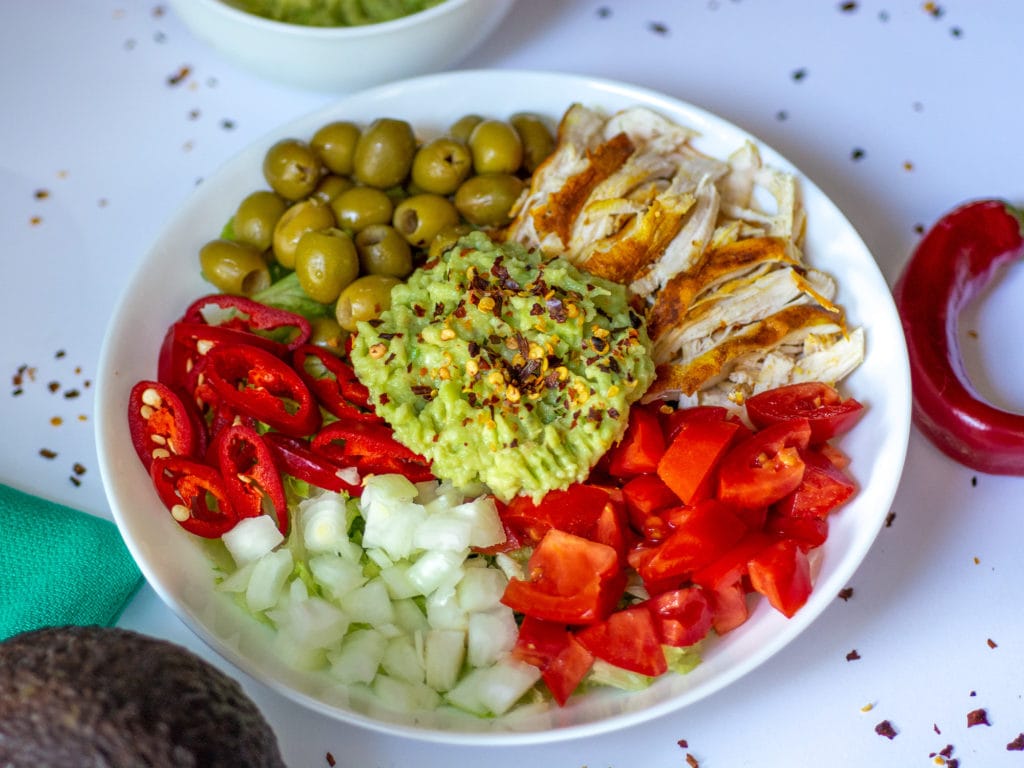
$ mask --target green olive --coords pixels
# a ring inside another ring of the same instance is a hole
[[[297,243],[295,255],[295,270],[298,281],[305,293],[316,302],[329,303],[336,301],[343,288],[359,276],[359,257],[351,236],[336,227],[324,230],[311,230],[303,234]]]
[[[336,121],[324,125],[315,132],[310,143],[319,155],[323,163],[331,172],[341,175],[350,175],[353,171],[353,159],[357,142],[361,133],[360,127],[354,123],[347,121]]]
[[[372,225],[390,223],[394,209],[394,204],[390,196],[383,191],[374,187],[356,186],[341,193],[330,204],[338,225],[354,233]]]
[[[397,278],[407,277],[413,269],[412,249],[404,237],[392,226],[385,224],[367,226],[355,236],[355,244],[358,251],[361,268],[364,274],[389,276]]]
[[[263,173],[266,180],[273,190],[288,200],[295,201],[310,196],[319,181],[323,165],[318,154],[309,144],[297,139],[284,139],[274,144],[266,153],[263,163]]]
[[[469,176],[473,169],[472,157],[468,148],[465,144],[449,137],[439,137],[424,144],[415,154],[411,170],[411,182],[418,190],[443,195],[453,194],[461,183]]]
[[[350,334],[342,328],[335,317],[317,317],[310,320],[311,330],[308,342],[326,349],[340,356],[344,354],[346,342]]]
[[[455,196],[455,205],[460,214],[469,222],[480,227],[500,227],[509,223],[511,210],[524,188],[524,182],[516,176],[509,174],[489,174],[470,177],[460,187]]]
[[[225,293],[237,295],[251,295],[269,286],[270,281],[269,269],[261,250],[247,243],[218,239],[206,243],[200,250],[199,256],[202,275],[219,290]]]
[[[274,228],[288,206],[287,202],[276,193],[268,190],[260,190],[252,193],[242,200],[235,213],[232,224],[235,238],[239,241],[249,244],[261,251],[267,250],[272,244]]]
[[[324,176],[314,191],[311,196],[327,204],[329,204],[343,192],[353,187],[354,183],[349,177],[333,174],[329,174]]]
[[[384,275],[366,275],[355,280],[343,290],[336,304],[336,318],[342,329],[352,332],[357,331],[357,322],[373,320],[391,306],[391,289],[401,281],[396,278]]]
[[[432,260],[437,259],[444,255],[463,236],[472,231],[472,227],[464,222],[461,222],[455,225],[443,228],[440,232],[438,232],[430,243],[428,249],[428,259]]]
[[[412,245],[418,248],[426,248],[442,229],[458,224],[460,220],[459,212],[448,198],[438,194],[422,193],[408,198],[396,206],[392,222],[393,227]]]
[[[516,173],[522,165],[523,157],[523,146],[518,133],[509,123],[498,120],[488,119],[480,122],[472,131],[468,144],[472,157],[474,171],[478,174]]]
[[[295,203],[289,207],[282,216],[274,230],[273,245],[274,256],[278,263],[289,269],[294,269],[296,248],[299,241],[306,232],[327,229],[336,224],[330,207],[313,198]]]
[[[412,127],[407,121],[390,118],[377,118],[361,134],[355,148],[353,160],[353,173],[355,178],[362,183],[383,189],[399,185],[404,182],[409,173],[416,148],[416,142]]]
[[[448,131],[448,135],[454,139],[468,145],[470,135],[477,124],[483,121],[483,117],[477,114],[466,114],[453,123]]]
[[[510,118],[509,122],[519,135],[523,148],[523,167],[529,173],[533,173],[540,164],[553,152],[555,145],[555,137],[545,121],[538,115],[531,113],[517,113]]]

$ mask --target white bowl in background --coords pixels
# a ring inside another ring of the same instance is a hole
[[[305,89],[329,92],[352,91],[398,79],[440,71],[461,61],[493,32],[513,6],[515,0],[445,0],[432,8],[390,21],[358,26],[318,27],[274,21],[235,8],[221,0],[169,0],[174,11],[197,37],[241,66],[273,81]]]

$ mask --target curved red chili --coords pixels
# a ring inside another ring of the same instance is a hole
[[[227,343],[214,346],[206,355],[205,375],[217,396],[238,413],[252,417],[272,428],[293,436],[306,436],[316,431],[321,426],[322,418],[319,406],[309,389],[289,364],[263,349],[252,345]]]
[[[370,410],[369,390],[357,377],[352,367],[332,352],[313,344],[304,344],[295,349],[292,355],[293,366],[320,403],[327,411],[341,419],[352,419],[382,422],[384,421]]]
[[[269,446],[255,429],[244,424],[232,424],[221,429],[217,434],[211,447],[216,459],[225,488],[237,518],[256,517],[267,511],[265,502],[269,502],[281,533],[286,537],[289,529],[289,518],[285,493],[280,474]]]
[[[211,324],[219,327],[240,330],[260,335],[272,335],[283,343],[291,350],[306,342],[311,335],[311,326],[309,320],[301,315],[282,309],[266,305],[245,297],[225,294],[212,294],[196,300],[187,308],[182,318],[183,322],[200,323],[208,323],[204,310],[214,307],[224,313],[223,319]]]
[[[312,450],[308,441],[292,437],[276,432],[268,432],[264,438],[274,457],[280,471],[317,487],[340,493],[344,492],[352,496],[361,496],[362,486],[345,480],[341,474],[346,467],[337,464]]]
[[[991,474],[1024,475],[1024,416],[997,408],[981,398],[967,376],[958,343],[958,317],[967,302],[989,284],[1001,267],[1024,257],[1024,213],[1000,200],[982,200],[966,204],[946,214],[928,231],[915,250],[893,289],[905,334],[912,377],[914,422],[924,435],[944,453],[968,467]]]
[[[233,528],[238,519],[229,498],[220,473],[216,468],[196,460],[179,456],[155,457],[150,468],[150,475],[159,498],[178,523],[189,532],[207,538],[217,538]]]
[[[129,393],[128,406],[128,420],[131,437],[136,451],[143,464],[148,470],[155,457],[175,455],[190,457],[198,455],[202,447],[201,430],[198,418],[192,411],[187,402],[168,386],[158,381],[143,380],[136,383]]]
[[[334,422],[326,426],[312,438],[312,449],[337,464],[356,466],[362,475],[396,473],[401,474],[414,482],[425,481],[433,478],[428,460],[396,441],[389,425],[347,420]]]

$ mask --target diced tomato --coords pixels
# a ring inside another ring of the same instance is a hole
[[[821,546],[827,540],[828,532],[828,522],[826,518],[811,516],[792,516],[772,511],[768,516],[765,523],[765,531],[781,538],[788,538],[794,540],[805,551]]]
[[[593,540],[607,545],[613,548],[624,562],[627,550],[635,537],[630,531],[624,502],[620,491],[609,494],[595,521],[593,526],[587,537]]]
[[[569,624],[591,624],[602,620],[610,613],[623,593],[625,586],[625,575],[621,568],[617,552],[610,546],[552,528],[544,536],[534,550],[528,562],[529,580],[510,579],[501,601],[522,614],[551,621]]]
[[[645,583],[661,581],[669,577],[684,576],[712,562],[738,542],[747,530],[743,522],[735,515],[730,506],[709,498],[691,507],[680,508],[675,529],[663,542],[652,549],[651,554],[639,562],[637,569]]]
[[[666,438],[669,442],[674,440],[680,428],[686,423],[696,421],[725,421],[729,416],[729,411],[723,406],[701,405],[676,409],[663,418],[663,428]]]
[[[811,592],[811,583],[809,563],[806,554],[796,541],[789,539],[783,539],[765,548],[751,559],[748,565],[750,581],[753,589],[768,599],[769,603],[787,617],[792,617],[806,602]]]
[[[724,586],[740,583],[747,574],[749,560],[777,539],[762,531],[749,531],[732,547],[708,564],[694,572],[691,578],[693,583],[712,591]]]
[[[627,428],[621,441],[609,451],[608,471],[613,477],[624,479],[655,471],[665,449],[665,441],[660,422],[654,411],[649,408],[635,405],[630,411]]]
[[[648,603],[662,643],[677,647],[684,647],[692,645],[705,637],[711,628],[713,615],[711,606],[704,591],[696,586],[661,593],[651,598]]]
[[[810,448],[800,453],[805,465],[805,471],[800,485],[792,492],[776,503],[775,508],[780,514],[792,517],[815,517],[824,518],[834,509],[844,503],[853,496],[856,486],[853,480],[845,471],[834,464],[828,454],[814,448]]]
[[[580,643],[566,625],[547,621],[526,615],[520,625],[516,643],[512,651],[513,656],[540,669],[543,680],[557,702],[563,706],[593,665],[594,655]]]
[[[710,602],[712,609],[712,627],[718,635],[723,635],[745,623],[749,616],[749,609],[747,601],[747,591],[741,581],[730,585],[726,585],[714,590],[710,591]]]
[[[738,429],[737,423],[722,420],[714,421],[695,420],[683,423],[657,466],[657,474],[677,495],[686,505],[711,496],[716,469],[721,458],[731,444]]]
[[[843,399],[837,390],[823,382],[805,382],[783,386],[757,394],[747,399],[745,403],[748,416],[755,426],[763,428],[773,424],[794,419],[807,419],[811,429],[810,443],[817,444],[849,431],[862,414],[863,405],[853,398]]]
[[[623,486],[622,492],[630,520],[638,531],[642,530],[644,521],[651,515],[661,510],[677,504],[679,500],[675,493],[655,474],[645,474],[633,478]]]
[[[596,657],[627,670],[650,676],[658,676],[667,671],[667,663],[651,611],[644,603],[617,611],[601,622],[580,631],[577,635],[580,643]]]
[[[806,420],[792,420],[772,425],[756,433],[729,450],[718,467],[718,498],[742,506],[761,506],[773,503],[798,488],[804,473],[804,462],[798,451],[807,448],[810,437],[810,426]]]
[[[566,489],[547,492],[539,503],[534,503],[528,496],[520,496],[511,500],[501,512],[502,521],[518,540],[532,544],[539,542],[549,530],[556,529],[587,538],[592,538],[594,528],[609,498],[609,490],[596,485],[580,483]]]

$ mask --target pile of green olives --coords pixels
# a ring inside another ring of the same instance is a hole
[[[262,171],[269,188],[254,191],[240,202],[224,235],[200,248],[202,275],[223,292],[257,297],[279,277],[292,274],[308,299],[334,309],[333,315],[316,323],[328,345],[354,330],[357,322],[374,318],[390,305],[390,290],[414,269],[470,229],[497,230],[509,224],[511,210],[527,186],[531,174],[555,148],[555,137],[547,121],[539,115],[522,112],[504,120],[469,114],[459,119],[442,135],[422,142],[406,120],[381,117],[364,126],[343,119],[321,126],[308,141],[290,137],[273,144],[263,158]]]

